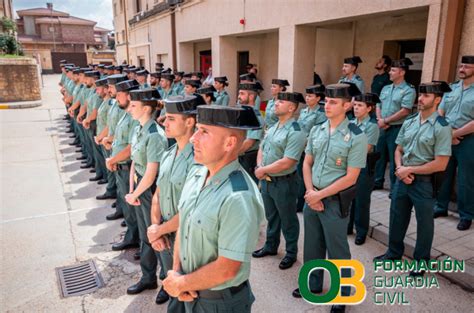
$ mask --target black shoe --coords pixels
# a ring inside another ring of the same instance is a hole
[[[280,261],[279,268],[283,270],[291,268],[294,263],[297,261],[295,260],[297,259],[286,256]]]
[[[93,169],[89,170],[90,173],[96,173],[96,171],[94,167]]]
[[[383,185],[374,185],[373,190],[383,190],[384,189]]]
[[[457,226],[457,229],[461,231],[464,231],[469,229],[472,223],[472,220],[461,219]]]
[[[252,256],[255,258],[261,258],[270,255],[277,255],[277,252],[271,252],[267,251],[263,248],[257,250],[252,253]]]
[[[117,202],[113,202],[111,206],[112,208],[116,208]]]
[[[108,183],[108,180],[103,178],[104,179],[102,179],[97,182],[99,185],[106,184]]]
[[[127,226],[125,221],[124,219],[121,223],[121,227],[126,227]]]
[[[106,194],[96,196],[96,199],[99,200],[114,199],[118,198],[117,197],[113,195],[111,195],[104,193]]]
[[[65,133],[73,133],[74,131],[72,129],[68,129]]]
[[[348,229],[347,234],[348,235],[352,235],[353,233],[353,229]]]
[[[138,247],[140,245],[137,243],[132,243],[121,241],[123,242],[120,242],[112,244],[112,250],[115,251],[119,251],[127,249],[134,248]]]
[[[381,255],[374,257],[373,261],[381,260],[383,261],[388,260],[392,261],[397,260],[399,260],[399,258],[391,257],[386,254],[382,254],[384,255]]]
[[[296,289],[292,292],[292,296],[296,298],[302,298],[299,288]],[[311,292],[315,294],[320,293],[323,291],[321,290],[311,290]]]
[[[106,216],[106,220],[115,220],[121,218],[123,218],[123,214],[116,212],[113,213]]]
[[[70,136],[68,137],[70,138],[76,138],[76,135],[72,135]]]
[[[358,245],[363,245],[365,243],[366,239],[365,235],[364,237],[360,237],[356,236],[355,240],[355,244]]]
[[[79,156],[81,157],[77,157],[76,160],[85,160],[88,158],[84,156]]]
[[[93,165],[89,163],[88,165],[87,163],[85,164],[80,166],[81,169],[86,169],[94,167],[93,166]]]
[[[134,260],[140,260],[141,254],[140,255],[140,250],[139,250],[135,252],[133,256]]]
[[[86,159],[84,160],[83,161],[82,159],[81,164],[87,164],[88,162],[88,160]]]
[[[69,146],[77,146],[79,143],[79,141],[75,141],[77,140],[73,141],[72,143],[69,143]]]
[[[446,217],[448,216],[448,212],[446,211],[435,211],[433,215],[433,216],[435,219],[439,217]]]
[[[140,280],[138,283],[131,286],[127,289],[127,294],[134,295],[134,294],[138,294],[145,290],[150,289],[155,289],[159,286],[157,286],[157,282],[149,283],[142,283]]]
[[[102,176],[96,176],[94,177],[89,179],[89,181],[98,181],[102,179]]]
[[[424,270],[418,271],[412,270],[414,271],[410,271],[409,276],[414,277],[423,277],[425,273],[425,271]]]
[[[330,312],[333,313],[345,313],[345,310],[346,306],[344,305],[333,305],[331,308]]]
[[[82,153],[83,151],[81,148],[74,151],[77,153]]]
[[[170,298],[168,294],[164,289],[162,286],[158,293],[155,300],[156,304],[160,305],[161,304],[166,303],[169,299]]]

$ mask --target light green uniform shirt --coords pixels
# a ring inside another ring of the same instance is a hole
[[[180,82],[176,83],[173,83],[173,86],[172,87],[174,95],[180,95],[184,89],[184,84],[183,84]]]
[[[138,123],[131,118],[130,114],[125,113],[117,123],[113,141],[112,146],[112,156],[114,156],[127,147],[132,142],[132,138],[133,130]],[[130,159],[119,162],[122,164],[127,163]]]
[[[319,105],[317,103],[314,108],[307,107],[301,110],[299,115],[298,122],[304,132],[305,132],[306,136],[308,136],[310,132],[314,125],[323,123],[323,122],[327,120],[325,113],[320,111],[319,109]]]
[[[258,150],[260,143],[264,136],[264,123],[265,123],[261,114],[260,111],[257,111],[254,109],[256,115],[259,121],[262,126],[262,128],[253,130],[247,130],[246,139],[251,139],[255,140],[255,142],[253,146],[248,150],[247,151],[249,152]]]
[[[369,116],[368,116],[361,121],[360,121],[356,118],[350,121],[350,122],[355,124],[356,125],[366,134],[368,142],[368,144],[374,146],[374,148],[377,144],[380,132],[376,119]]]
[[[452,91],[444,94],[442,102],[440,104],[439,108],[445,112],[445,117],[451,127],[457,129],[462,127],[474,119],[474,84],[471,84],[468,88],[464,89],[462,80],[459,81],[450,85]]]
[[[396,140],[396,144],[401,146],[403,149],[402,163],[406,166],[415,166],[425,164],[434,160],[436,156],[451,156],[451,147],[452,133],[451,128],[445,119],[439,116],[437,112],[435,112],[421,125],[421,115],[417,114],[408,118],[402,126]]]
[[[300,160],[303,151],[306,143],[306,136],[294,118],[290,118],[285,124],[280,126],[280,122],[277,123],[268,130],[261,146],[263,157],[263,166],[271,164],[285,157],[298,161]],[[292,173],[296,171],[297,163],[295,163],[292,167],[276,174],[272,174],[271,176],[284,176]]]
[[[330,135],[330,129],[329,120],[325,122],[319,127],[314,127],[310,133],[305,153],[313,157],[312,178],[313,185],[320,190],[330,185],[340,178],[346,175],[348,167],[363,168],[366,166],[367,147],[367,137],[358,127],[353,124],[346,118]]]
[[[260,111],[261,99],[259,95],[257,95],[255,99],[255,104],[254,106],[256,110]]]
[[[114,102],[112,98],[107,98],[109,99],[103,99],[97,113],[97,134],[101,133],[103,130],[107,125],[107,123],[109,112]]]
[[[157,180],[157,186],[159,189],[159,201],[161,210],[161,214],[164,221],[168,221],[178,213],[178,205],[189,170],[194,163],[194,153],[192,144],[188,143],[181,152],[177,155],[178,145],[175,144],[167,150],[164,153],[160,163],[159,176]]]
[[[353,75],[351,79],[350,79],[346,76],[340,78],[339,83],[348,82],[353,83],[358,87],[359,91],[363,94],[365,89],[365,85],[363,80],[358,74],[354,74],[356,75]]]
[[[222,256],[242,263],[236,276],[232,279],[211,289],[219,290],[238,285],[249,279],[251,254],[255,249],[258,241],[260,224],[264,217],[263,201],[259,191],[252,179],[239,164],[237,159],[223,168],[205,183],[208,173],[208,169],[200,165],[193,166],[188,176],[179,204],[180,223],[179,227],[180,245],[179,252],[182,269],[185,274],[191,273]]]
[[[270,128],[271,127],[278,122],[278,118],[275,114],[275,104],[277,100],[273,98],[268,101],[267,100],[267,104],[265,112],[265,122],[266,128]]]
[[[82,93],[83,93],[85,88],[83,84],[77,84],[73,92],[73,103],[76,103],[77,101],[81,102],[82,97]]]
[[[160,95],[162,100],[166,100],[168,97],[178,95],[174,93],[176,92],[175,91],[172,87],[167,91],[163,89],[159,90]],[[166,112],[166,108],[165,106],[161,109],[160,114],[160,116],[164,116]]]
[[[118,122],[123,116],[127,114],[125,110],[121,109],[116,99],[112,99],[112,105],[108,113],[107,118],[107,124],[109,128],[109,136],[115,136],[115,133]]]
[[[218,91],[214,92],[214,95],[216,99],[215,102],[216,105],[221,105],[228,106],[230,101],[230,98],[226,90],[224,90],[220,92]]]
[[[396,86],[392,84],[385,86],[382,90],[380,96],[381,103],[377,103],[377,107],[381,108],[381,115],[383,119],[390,116],[404,108],[411,110],[413,106],[416,96],[416,92],[414,87],[410,84],[404,81]],[[404,118],[397,121],[391,122],[390,125],[401,125],[405,119]]]
[[[132,133],[131,148],[131,158],[134,162],[135,170],[138,174],[142,176],[145,174],[147,163],[160,162],[164,152],[168,147],[168,142],[165,134],[162,128],[151,118],[143,127],[139,124],[135,126]]]
[[[99,108],[101,104],[103,99],[96,93],[95,89],[92,91],[91,91],[90,95],[87,101],[87,115],[85,116],[89,117],[92,113],[94,109],[98,109]]]
[[[141,85],[140,84],[139,89],[146,89],[150,88],[150,85],[147,83],[145,83]]]

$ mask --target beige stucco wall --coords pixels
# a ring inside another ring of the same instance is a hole
[[[474,34],[474,1],[470,0],[467,0],[466,3],[465,13],[463,22],[463,26],[459,51],[458,64],[460,63],[461,57],[463,55],[474,55],[474,38],[473,40]]]

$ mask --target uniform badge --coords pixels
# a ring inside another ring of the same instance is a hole
[[[336,166],[342,166],[342,158],[338,157],[336,160]]]
[[[344,141],[347,142],[350,140],[350,133],[347,133],[344,138]]]

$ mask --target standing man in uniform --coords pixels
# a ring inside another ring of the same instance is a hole
[[[140,89],[146,89],[150,88],[150,86],[147,81],[149,72],[145,69],[144,69],[136,72],[136,78],[138,82],[140,85]]]
[[[266,129],[271,127],[278,122],[278,118],[275,114],[275,104],[278,100],[277,99],[278,93],[286,91],[288,86],[290,86],[289,82],[285,79],[272,79],[271,94],[272,98],[267,101],[267,105],[265,111],[265,125]]]
[[[348,82],[355,84],[358,88],[361,93],[364,93],[364,82],[362,79],[356,72],[358,68],[359,63],[363,63],[360,57],[358,56],[354,56],[352,57],[346,58],[344,59],[344,63],[342,68],[342,72],[344,76],[339,80],[339,83]]]
[[[179,227],[175,247],[173,267],[164,283],[165,289],[170,295],[185,302],[186,313],[220,312],[250,312],[254,299],[249,282],[251,253],[257,243],[260,224],[263,218],[263,204],[258,188],[238,162],[238,154],[245,137],[245,130],[260,128],[254,109],[246,106],[234,107],[215,105],[198,106],[197,129],[191,140],[194,145],[194,157],[196,162],[202,164],[189,173],[179,205]]]
[[[390,57],[384,54],[377,62],[375,66],[377,73],[373,78],[371,86],[371,92],[379,96],[383,88],[387,85],[391,84],[390,75],[389,76],[390,66],[392,61]]]
[[[226,76],[221,76],[223,77],[215,77],[214,80],[214,87],[216,91],[214,95],[216,99],[215,104],[220,105],[228,106],[229,104],[230,98],[226,90],[225,89],[228,85],[228,80]]]
[[[328,259],[351,259],[347,237],[347,227],[350,203],[355,195],[355,185],[361,169],[365,167],[367,151],[367,137],[355,124],[350,123],[345,113],[351,105],[351,99],[360,92],[350,85],[342,83],[326,86],[326,99],[325,110],[328,120],[318,127],[313,128],[309,136],[303,168],[304,180],[306,188],[304,214],[304,262],[316,259],[325,259],[327,254]],[[309,278],[309,288],[312,293],[322,293],[324,275],[323,270],[315,270]],[[345,305],[332,305],[331,312],[345,312]],[[341,290],[342,297],[350,295],[350,286],[343,286]],[[342,277],[350,277],[350,270],[342,269]],[[300,290],[296,289],[292,294],[296,297],[301,297]]]
[[[442,99],[443,93],[451,91],[447,83],[443,82],[420,84],[419,89],[418,107],[419,113],[411,116],[404,122],[396,141],[397,145],[395,157],[397,179],[393,189],[390,210],[389,239],[389,245],[386,253],[375,258],[375,260],[398,260],[402,258],[404,251],[404,239],[410,222],[412,207],[414,207],[417,221],[417,236],[414,254],[414,260],[418,261],[422,260],[426,261],[430,260],[434,231],[433,208],[435,204],[435,197],[436,191],[433,184],[433,174],[444,171],[447,166],[451,152],[451,128],[446,120],[438,114],[437,108]],[[424,272],[411,271],[409,276],[422,276]]]
[[[380,152],[380,158],[377,162],[376,167],[375,185],[373,189],[383,189],[386,163],[389,161],[390,188],[392,189],[395,183],[395,165],[394,158],[396,146],[395,140],[405,119],[411,112],[415,100],[416,94],[415,87],[405,81],[405,76],[409,68],[413,63],[410,59],[407,58],[393,61],[389,73],[392,84],[385,86],[382,90],[380,97],[381,103],[377,104],[376,111],[377,120],[380,131],[380,136],[377,144],[376,151]]]
[[[445,94],[439,108],[440,115],[445,117],[448,122],[453,129],[452,152],[452,156],[448,165],[444,179],[444,182],[440,190],[435,208],[434,217],[447,216],[447,211],[457,166],[457,206],[460,217],[460,221],[457,226],[457,229],[463,231],[470,228],[474,214],[474,159],[472,155],[472,148],[474,145],[474,55],[462,57],[459,72],[459,82],[451,84],[452,91]]]
[[[283,270],[292,267],[297,257],[299,230],[299,223],[296,210],[296,203],[298,187],[296,168],[306,143],[306,136],[294,116],[300,102],[304,102],[303,94],[295,92],[278,93],[278,101],[275,106],[275,113],[280,120],[268,130],[258,152],[255,175],[261,182],[261,190],[265,208],[265,212],[268,223],[266,234],[266,241],[263,247],[252,254],[256,258],[277,254],[280,241],[280,230],[282,231],[286,242],[286,254],[279,264],[279,268]]]

